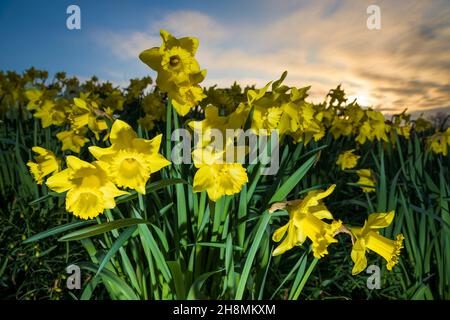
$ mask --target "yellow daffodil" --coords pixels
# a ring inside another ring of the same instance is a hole
[[[341,170],[350,169],[354,168],[357,164],[358,160],[360,156],[354,154],[355,149],[351,149],[353,150],[348,150],[341,153],[338,157],[336,164],[340,166]]]
[[[93,132],[97,140],[99,140],[99,133],[104,130],[108,128],[107,124],[105,120],[99,118],[99,114],[103,112],[99,108],[98,104],[94,101],[88,99],[88,96],[82,93],[80,98],[74,98],[74,104],[72,112],[70,116],[71,125],[73,129],[79,129],[86,126]]]
[[[363,185],[362,190],[367,193],[376,191],[375,190],[375,188],[371,188],[371,187],[375,187],[375,180],[370,169],[361,169],[356,171],[357,175],[358,173],[359,179],[357,182],[358,184]]]
[[[395,213],[392,211],[388,213],[376,213],[370,214],[363,227],[350,228],[356,239],[351,253],[351,257],[354,263],[355,263],[351,274],[355,275],[363,271],[367,266],[366,252],[369,250],[373,251],[382,256],[387,262],[386,269],[391,270],[397,264],[401,248],[403,248],[403,240],[404,238],[402,234],[397,235],[396,240],[392,240],[380,235],[378,229],[384,228],[390,225],[393,220]]]
[[[105,109],[109,108],[110,110],[117,111],[122,111],[123,109],[124,102],[124,98],[121,91],[119,89],[115,89],[111,92],[110,92],[104,100],[103,103],[105,107]]]
[[[206,97],[201,87],[197,85],[190,85],[184,86],[178,88],[178,89],[171,92],[172,104],[179,115],[184,116],[189,113],[190,110],[197,105],[199,101]]]
[[[25,96],[26,96],[28,100],[27,109],[31,111],[39,109],[42,103],[42,101],[43,91],[36,89],[30,89],[25,91]]]
[[[323,199],[328,196],[334,191],[335,185],[331,185],[326,191],[316,190],[308,193],[303,199],[291,201],[286,203],[290,218],[288,223],[275,231],[272,238],[276,242],[280,242],[287,231],[287,235],[278,247],[274,250],[273,255],[279,255],[295,247],[303,244],[308,237],[312,242],[312,248],[314,256],[319,259],[328,253],[328,246],[332,243],[338,242],[334,237],[342,225],[342,222],[333,220],[330,224],[323,222],[322,219],[333,219],[332,215],[323,202]],[[281,209],[279,205],[276,209]]]
[[[380,112],[375,111],[370,109],[365,111],[366,117],[359,129],[359,133],[357,137],[356,136],[356,141],[363,144],[367,141],[365,140],[373,141],[374,139],[388,141],[387,132],[390,128],[385,122],[384,115]]]
[[[111,172],[107,163],[100,161],[89,163],[73,156],[68,156],[66,161],[68,168],[54,175],[48,179],[46,183],[49,188],[54,191],[60,193],[68,191],[66,197],[66,210],[83,219],[87,219],[96,217],[106,209],[111,209],[116,206],[114,198],[121,195],[127,194],[127,192],[117,189],[111,179]]]
[[[147,130],[151,130],[153,129],[155,125],[154,121],[156,120],[154,116],[150,114],[146,114],[145,116],[138,119],[138,122],[141,127]]]
[[[450,127],[444,132],[436,132],[434,135],[430,137],[431,142],[430,147],[433,152],[438,154],[442,154],[443,156],[447,156],[448,154],[448,150],[450,146]]]
[[[282,117],[280,124],[281,133],[288,132],[292,137],[296,143],[302,141],[306,144],[313,139],[316,141],[320,140],[325,134],[325,126],[321,123],[324,113],[312,104],[301,101],[299,102],[290,102],[283,105],[285,113]]]
[[[258,105],[254,107],[253,116],[252,129],[254,129],[259,133],[261,129],[265,129],[265,133],[270,133],[270,130],[277,129],[283,113],[283,109],[279,107],[263,107]]]
[[[65,106],[50,100],[45,100],[42,106],[34,113],[34,117],[41,119],[42,127],[45,128],[54,125],[60,126],[64,124],[67,118]]]
[[[167,92],[172,101],[175,110],[182,116],[186,115],[189,111],[194,106],[205,97],[203,91],[198,83],[202,82],[206,74],[206,70],[201,70],[198,63],[195,58],[195,54],[198,47],[198,38],[187,37],[178,39],[174,37],[167,31],[161,29],[160,34],[163,41],[161,47],[156,47],[143,51],[138,57],[151,68],[158,72],[156,83],[162,91]]]
[[[113,124],[109,139],[112,145],[107,148],[102,148],[95,146],[89,147],[89,150],[96,159],[106,162],[110,167],[113,180],[118,186],[133,189],[142,194],[146,194],[146,184],[152,174],[171,163],[159,153],[158,154],[162,137],[161,134],[150,140],[138,138],[136,132],[126,122],[117,119]]]
[[[195,165],[198,169],[194,177],[193,190],[195,192],[207,191],[209,197],[212,201],[216,201],[225,195],[232,195],[240,192],[244,184],[248,182],[248,178],[246,170],[241,163],[226,163],[226,159],[224,159],[225,151],[216,152],[211,148],[198,148],[193,151],[192,154]]]
[[[87,128],[82,128],[78,130],[75,130],[63,131],[56,134],[57,139],[61,141],[62,143],[62,151],[69,150],[70,150],[76,153],[79,153],[84,144],[90,140],[85,137],[86,131],[87,133]]]
[[[205,109],[205,119],[200,121],[192,121],[188,123],[188,126],[193,129],[195,133],[199,135],[199,141],[195,147],[198,148],[204,147],[210,144],[212,140],[213,130],[217,130],[220,131],[224,139],[223,143],[226,144],[225,137],[226,139],[226,129],[238,129],[243,128],[249,113],[249,109],[245,104],[241,103],[229,116],[219,116],[219,110],[216,106],[208,105]]]
[[[155,119],[153,120],[161,121],[165,120],[166,114],[165,106],[161,100],[161,97],[156,93],[152,93],[147,95],[142,99],[142,108],[146,115],[150,115]]]
[[[186,37],[178,39],[165,30],[160,30],[160,35],[163,42],[160,47],[156,47],[143,51],[138,57],[151,68],[158,72],[157,85],[164,91],[169,91],[170,82],[178,84],[188,81],[190,74],[194,74],[200,72],[200,68],[198,63],[195,59],[195,54],[198,47],[198,38]]]
[[[394,146],[395,144],[395,133],[393,132],[396,132],[398,136],[402,136],[409,140],[410,136],[411,126],[410,119],[410,115],[406,114],[406,110],[405,109],[402,113],[395,115],[392,117],[390,134],[391,132],[391,141]]]
[[[353,131],[353,123],[351,119],[350,118],[336,117],[335,117],[331,126],[330,131],[335,139],[337,139],[342,136],[349,136]]]
[[[28,162],[27,165],[30,169],[30,171],[38,184],[42,184],[44,177],[59,171],[61,161],[56,157],[54,153],[48,150],[41,147],[36,146],[31,149],[39,155],[34,158],[35,162],[31,161]]]

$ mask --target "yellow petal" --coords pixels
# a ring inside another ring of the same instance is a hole
[[[96,159],[101,160],[105,160],[105,161],[117,153],[117,150],[113,147],[102,148],[97,146],[91,146],[87,149],[89,149],[89,151]]]
[[[150,140],[139,138],[134,139],[132,142],[133,147],[140,152],[146,154],[154,154],[159,152],[161,142],[162,138],[162,134],[159,134],[152,139]]]
[[[145,50],[139,54],[139,59],[142,61],[146,64],[152,69],[156,71],[158,71],[161,67],[161,61],[162,57],[160,52],[159,47],[153,47],[153,48]]]
[[[95,169],[95,166],[74,156],[68,156],[66,159],[67,165],[71,170],[76,171],[81,170],[79,169],[86,168]]]
[[[387,213],[373,213],[369,215],[367,222],[367,227],[373,229],[377,229],[384,228],[388,226],[392,223],[393,220],[395,215],[395,211],[391,211]]]
[[[44,148],[38,146],[34,146],[33,148],[32,146],[32,151],[33,151],[38,154],[41,155],[45,155],[49,153],[49,151]]]
[[[193,185],[193,191],[196,192],[200,192],[214,187],[214,182],[216,174],[213,168],[208,166],[205,166],[201,168],[195,173]]]
[[[40,167],[37,163],[30,161],[27,164],[35,180],[39,185],[42,184],[43,180],[43,176],[41,170],[40,171]]]
[[[367,268],[367,261],[365,253],[365,246],[364,246],[362,241],[361,240],[357,240],[352,249],[351,254],[352,261],[354,262],[354,266],[352,270],[352,274],[354,275],[358,274]]]
[[[47,178],[46,184],[50,189],[54,191],[59,193],[64,192],[68,190],[73,187],[73,185],[70,180],[70,174],[71,170],[69,169],[65,169],[60,172],[55,174],[48,179]]]
[[[130,147],[133,139],[137,138],[137,136],[132,127],[125,122],[120,120],[116,120],[113,124],[111,130],[110,136],[110,140],[112,144],[117,144],[118,148],[125,149]]]
[[[104,203],[105,208],[111,209],[115,207],[116,205],[115,200],[114,198],[122,195],[129,194],[128,192],[121,190],[120,190],[111,182],[107,182],[105,185],[100,188],[100,192],[101,191],[103,195]]]
[[[160,154],[155,154],[150,156],[149,157],[149,164],[151,172],[152,173],[154,173],[171,164],[172,163],[165,158],[165,157]]]
[[[273,252],[272,255],[275,256],[282,254],[291,249],[298,244],[297,242],[295,229],[296,229],[293,223],[290,223],[288,229],[288,234],[287,236]]]
[[[288,223],[283,226],[279,228],[274,232],[272,236],[272,240],[275,242],[277,242],[281,241],[281,240],[285,234],[288,228],[290,223]]]

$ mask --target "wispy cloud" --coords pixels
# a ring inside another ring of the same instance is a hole
[[[113,32],[101,35],[102,43],[112,49],[113,53],[122,59],[136,59],[141,50],[161,44],[156,30],[166,28],[177,36],[196,35],[200,40],[198,59],[202,67],[209,69],[205,85],[219,84],[224,87],[236,80],[241,83],[262,85],[276,78],[285,70],[289,71],[288,84],[299,86],[312,85],[314,100],[321,100],[328,90],[342,82],[350,97],[389,113],[404,110],[432,110],[450,106],[450,6],[444,1],[411,1],[407,2],[377,1],[381,8],[382,30],[370,31],[366,26],[366,8],[372,1],[344,1],[326,0],[319,2],[302,2],[300,7],[290,3],[287,12],[279,18],[263,23],[255,23],[251,21],[231,21],[226,24],[220,21],[220,17],[213,17],[201,12],[191,11],[180,11],[171,13],[152,23],[148,30]]]

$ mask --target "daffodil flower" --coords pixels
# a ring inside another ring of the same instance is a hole
[[[128,193],[118,189],[112,181],[111,171],[107,163],[100,161],[89,163],[73,156],[68,156],[66,160],[68,168],[50,177],[46,183],[49,188],[54,191],[60,193],[67,191],[66,200],[66,210],[83,219],[87,219],[96,217],[106,209],[111,209],[115,207],[115,197]]]
[[[98,114],[100,111],[98,104],[94,101],[89,100],[87,95],[81,93],[80,98],[74,98],[74,107],[69,117],[70,119],[72,129],[79,129],[86,126],[93,132],[97,140],[99,140],[99,133],[102,131],[108,129],[107,124],[104,119],[100,119]]]
[[[197,50],[199,42],[197,38],[191,37],[186,37],[178,39],[174,37],[168,32],[162,29],[160,33],[163,42],[160,47],[154,47],[144,51],[140,54],[139,58],[151,68],[158,72],[157,84],[163,91],[167,91],[167,85],[171,82],[178,84],[188,81],[189,74],[191,74],[200,72],[200,68],[198,63],[195,59],[195,54]]]
[[[286,208],[289,213],[289,222],[275,231],[272,237],[273,241],[280,242],[287,232],[287,235],[278,247],[271,253],[275,256],[282,254],[296,246],[300,246],[309,238],[312,242],[312,248],[314,256],[319,259],[328,253],[328,246],[332,243],[338,242],[334,237],[342,225],[341,221],[333,219],[332,215],[323,202],[323,199],[328,196],[334,191],[335,185],[331,185],[326,191],[317,190],[309,192],[303,199],[286,202]],[[330,224],[322,221],[324,219],[328,219],[333,220]],[[282,207],[275,205],[276,211]],[[272,209],[271,212],[275,211]]]
[[[199,101],[206,97],[201,87],[197,85],[188,85],[186,86],[182,86],[178,88],[174,91],[170,92],[170,95],[172,99],[172,103],[177,113],[183,116],[187,114],[192,108],[196,106]]]
[[[404,238],[402,234],[397,235],[396,239],[392,240],[380,235],[378,230],[389,226],[393,221],[395,213],[392,211],[387,213],[376,213],[370,214],[363,227],[355,227],[350,229],[356,239],[351,254],[351,258],[355,264],[351,273],[355,275],[363,271],[367,266],[366,252],[369,250],[373,251],[382,256],[387,261],[386,270],[391,270],[398,262],[401,248],[403,248],[403,240]]]
[[[353,122],[350,118],[340,117],[335,117],[333,120],[330,130],[335,140],[342,136],[350,136],[353,131]]]
[[[146,114],[145,116],[138,119],[138,124],[143,128],[147,130],[151,130],[153,129],[155,125],[154,121],[156,120],[154,116],[150,114]]]
[[[84,127],[78,130],[73,129],[68,131],[63,131],[56,134],[57,139],[61,141],[62,143],[62,151],[69,150],[70,150],[76,153],[79,153],[81,149],[89,139],[86,138],[85,135],[87,133],[87,129],[88,128]]]
[[[224,158],[225,151],[216,152],[211,148],[197,148],[192,153],[194,164],[198,169],[194,176],[193,191],[196,192],[207,191],[209,197],[212,201],[216,201],[225,195],[232,195],[240,192],[244,184],[248,182],[247,172],[241,163],[225,163]]]
[[[341,153],[338,157],[336,164],[340,166],[341,170],[350,169],[354,168],[357,164],[358,160],[360,156],[354,154],[355,149],[351,149],[353,150],[348,150]]]
[[[133,189],[142,194],[146,194],[146,184],[152,174],[171,163],[159,153],[158,154],[162,137],[161,134],[150,140],[138,138],[136,132],[126,122],[117,119],[113,124],[109,139],[112,145],[107,148],[102,148],[95,146],[89,147],[89,150],[96,159],[106,162],[110,167],[113,179],[117,186]]]
[[[360,179],[356,182],[361,185],[365,185],[362,187],[363,192],[369,193],[370,192],[374,192],[375,190],[375,180],[370,169],[361,169],[356,171]]]
[[[385,122],[384,115],[380,112],[369,109],[365,111],[366,118],[363,122],[359,129],[359,133],[355,140],[361,144],[365,144],[366,140],[373,141],[374,139],[388,141],[388,136],[387,138],[386,132],[390,130],[390,128]]]
[[[178,39],[165,30],[161,30],[160,33],[163,43],[160,47],[154,47],[144,51],[138,56],[142,61],[158,73],[156,82],[158,86],[162,91],[167,92],[177,113],[183,116],[187,114],[190,110],[194,106],[205,97],[202,88],[197,84],[203,81],[206,75],[206,70],[201,70],[195,56],[198,46],[198,39],[191,37],[186,37]]]
[[[448,154],[448,149],[450,146],[450,127],[444,132],[437,132],[429,139],[431,140],[430,147],[433,152],[438,154],[442,154],[443,156],[447,156]]]
[[[36,146],[31,149],[39,155],[34,158],[35,162],[31,161],[28,162],[27,165],[30,169],[30,171],[38,184],[42,184],[43,178],[53,173],[57,173],[59,170],[61,161],[56,157],[54,153],[46,149],[41,147]]]
[[[27,105],[27,109],[31,111],[35,110],[39,110],[42,103],[43,91],[36,89],[29,89],[25,91],[25,95],[29,101]]]
[[[54,125],[60,126],[64,124],[67,119],[66,110],[63,104],[59,103],[49,100],[45,100],[42,106],[34,113],[34,117],[41,119],[42,127],[45,128]]]

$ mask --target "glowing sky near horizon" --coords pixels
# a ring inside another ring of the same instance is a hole
[[[155,74],[136,58],[141,50],[160,44],[159,29],[164,28],[178,37],[193,36],[201,39],[197,57],[202,67],[209,70],[204,85],[228,86],[234,82],[262,86],[269,81],[277,79],[285,69],[289,72],[286,84],[300,86],[312,85],[311,99],[321,101],[329,90],[341,83],[351,99],[356,98],[362,103],[387,113],[401,112],[404,108],[416,113],[450,109],[450,0],[414,1],[391,1],[331,0],[315,1],[297,0],[203,1],[114,1],[58,1],[57,5],[50,0],[39,1],[3,1],[0,5],[0,35],[2,42],[0,53],[0,69],[21,71],[31,66],[55,72],[62,70],[85,79],[94,74],[125,87],[129,78]],[[66,9],[69,4],[79,4],[82,14],[82,31],[70,31],[65,28]],[[381,7],[381,30],[368,30],[366,9],[371,3]]]

